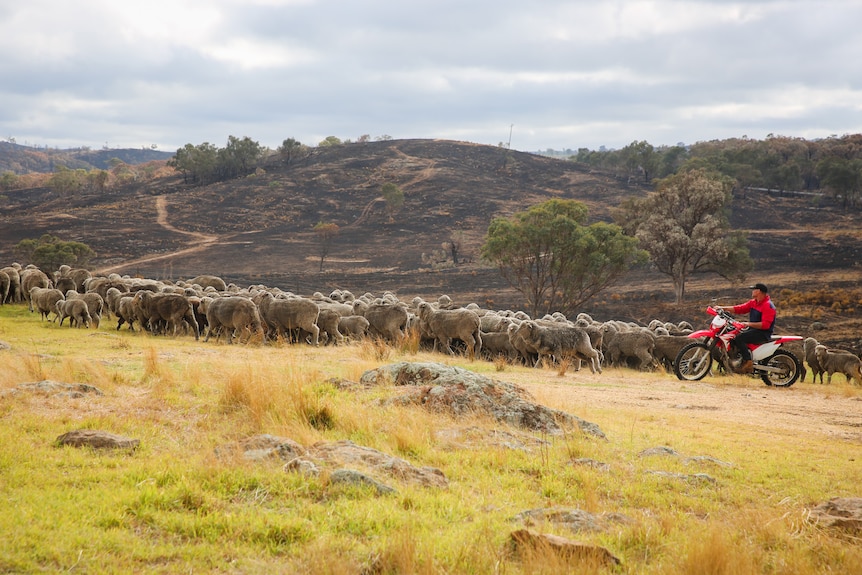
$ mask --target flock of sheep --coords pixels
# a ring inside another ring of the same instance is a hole
[[[395,343],[415,332],[424,346],[451,354],[457,350],[472,357],[519,362],[534,366],[557,361],[563,373],[571,362],[577,370],[585,360],[593,373],[601,373],[603,365],[621,366],[644,370],[663,366],[670,369],[679,350],[688,342],[692,327],[688,322],[672,323],[654,320],[647,326],[613,320],[600,323],[582,312],[572,321],[559,312],[535,319],[522,312],[484,309],[474,303],[458,308],[446,294],[429,303],[417,297],[407,303],[388,291],[378,298],[368,293],[358,297],[345,290],[335,290],[327,296],[317,292],[308,298],[261,285],[240,288],[208,274],[185,281],[169,282],[118,276],[94,276],[85,269],[62,266],[50,276],[34,266],[11,265],[0,269],[0,303],[27,302],[32,312],[38,311],[42,318],[81,327],[98,326],[103,316],[117,317],[117,328],[142,329],[158,334],[194,333],[195,339],[224,336],[228,343],[262,333],[264,341],[306,342],[313,345],[334,344],[370,337]],[[803,344],[804,359],[815,377],[842,373],[862,386],[862,361],[852,353],[830,350],[808,337]]]

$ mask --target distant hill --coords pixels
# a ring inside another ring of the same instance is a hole
[[[39,173],[52,173],[59,164],[70,169],[108,169],[112,159],[116,158],[127,164],[134,165],[157,160],[166,160],[171,158],[175,152],[166,152],[150,149],[108,149],[92,150],[88,148],[61,149],[51,148],[36,148],[9,142],[0,142],[0,173],[10,171],[16,174]]]

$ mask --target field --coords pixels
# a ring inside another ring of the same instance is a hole
[[[98,330],[73,329],[41,321],[22,305],[0,306],[0,340],[11,347],[0,352],[0,495],[0,572],[161,573],[465,573],[798,574],[862,572],[859,532],[830,529],[812,520],[811,509],[831,498],[861,496],[862,390],[837,375],[830,386],[801,381],[789,389],[774,389],[743,376],[709,377],[702,382],[682,383],[671,374],[610,368],[600,374],[527,368],[417,351],[408,342],[395,348],[366,343],[336,347],[253,343],[234,345],[116,330],[107,319]],[[501,423],[479,413],[459,417],[385,401],[400,392],[392,383],[369,387],[358,384],[363,372],[397,361],[446,363],[524,387],[538,403],[597,424],[606,440],[571,429],[559,435],[531,432]],[[285,470],[285,458],[251,458],[236,447],[263,434],[286,438],[308,449],[345,440],[444,474],[447,487],[421,486],[377,473],[375,477],[395,489],[391,494],[337,482],[331,469],[314,476]],[[565,559],[543,546],[521,555],[511,552],[511,533],[525,528],[535,533],[556,535],[607,550],[621,562],[610,567],[590,555]],[[56,445],[58,436],[76,429],[99,430],[141,440],[137,449],[100,450]],[[518,516],[527,510],[553,510],[586,519],[591,529]],[[73,394],[26,386],[41,381],[94,386]]]

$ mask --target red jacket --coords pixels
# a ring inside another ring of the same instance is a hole
[[[776,316],[776,307],[771,301],[768,293],[760,304],[754,298],[743,304],[733,306],[733,312],[738,315],[749,311],[749,322],[763,322],[762,330],[773,333]]]

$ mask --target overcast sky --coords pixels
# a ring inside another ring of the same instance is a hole
[[[496,145],[501,142],[519,150],[620,148],[638,139],[657,146],[745,136],[761,140],[770,134],[811,139],[862,132],[862,0],[633,1],[603,0],[0,0],[0,137],[22,144],[57,147],[150,147],[172,152],[187,143],[225,145],[229,135],[248,137],[274,149],[289,137],[313,146],[329,135],[355,140],[361,136],[403,138],[444,138]]]

